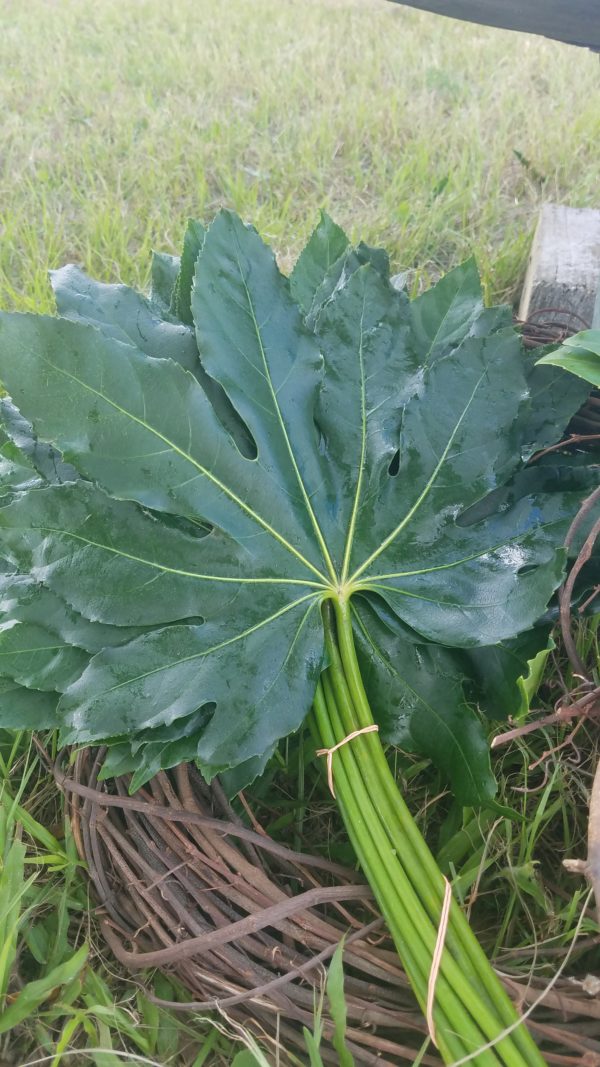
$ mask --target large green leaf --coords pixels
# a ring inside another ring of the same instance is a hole
[[[12,484],[13,490],[19,483],[22,489],[26,487],[23,481],[19,482],[14,478],[23,478],[26,483],[29,469],[33,468],[42,478],[34,479],[34,483],[56,482],[61,483],[77,480],[79,476],[75,468],[64,462],[60,454],[50,443],[39,441],[31,425],[24,418],[8,397],[1,397],[0,402],[0,441],[5,442],[10,441],[17,448],[20,455],[19,465],[24,473],[4,470],[2,478],[3,489]],[[15,461],[14,449],[3,447],[3,455]]]
[[[151,302],[161,317],[169,319],[170,311],[174,298],[175,289],[180,268],[180,258],[169,254],[154,251],[152,255],[151,272],[151,291],[150,296]]]
[[[600,389],[600,330],[586,330],[566,339],[561,346],[547,353],[539,360],[539,364],[559,367]]]
[[[414,300],[412,307],[415,341],[423,364],[434,362],[441,356],[446,355],[451,348],[461,343],[471,330],[483,310],[483,296],[478,272],[474,260],[470,259],[444,276],[437,285],[426,291]]]
[[[349,241],[343,230],[333,222],[326,213],[322,211],[320,221],[299,258],[290,277],[290,285],[293,298],[304,311],[308,313],[312,307],[315,295],[335,263],[341,263],[342,258],[349,249]]]
[[[0,729],[23,730],[43,730],[49,728],[56,728],[59,724],[57,709],[58,698],[56,693],[31,689],[21,686],[9,678],[0,676]]]
[[[318,325],[326,361],[325,379],[317,418],[327,443],[326,511],[333,510],[337,527],[330,535],[343,576],[378,591],[403,620],[429,638],[453,645],[489,644],[513,633],[517,616],[523,610],[531,624],[543,609],[545,581],[559,581],[561,564],[556,554],[557,522],[545,523],[533,499],[522,500],[509,512],[489,516],[485,526],[459,527],[455,521],[459,513],[504,482],[515,466],[521,443],[524,404],[527,396],[518,342],[512,331],[504,330],[484,338],[469,338],[424,370],[409,329],[402,326],[399,297],[369,268],[363,266],[322,310]]]
[[[194,323],[191,304],[191,298],[196,262],[204,241],[205,233],[205,228],[199,221],[189,220],[184,239],[183,248],[178,275],[171,303],[171,310],[175,312],[181,321],[192,327]]]
[[[51,273],[51,279],[59,314],[74,321],[87,322],[98,326],[105,335],[136,346],[140,350],[150,356],[172,359],[193,372],[197,369],[198,355],[192,330],[181,324],[165,321],[146,298],[127,286],[101,283],[90,278],[76,266],[69,265]]]
[[[531,441],[532,399],[520,346],[503,309],[484,309],[475,267],[468,263],[414,303],[390,286],[386,255],[363,246],[353,249],[325,216],[289,283],[256,232],[225,211],[208,228],[190,227],[174,289],[173,268],[158,274],[162,306],[121,287],[98,286],[72,267],[55,277],[62,317],[0,315],[0,376],[36,441],[52,448],[80,477],[66,484],[16,483],[0,509],[8,648],[3,675],[14,685],[64,690],[57,707],[64,743],[104,741],[115,747],[109,766],[135,770],[136,780],[194,754],[207,777],[230,768],[238,787],[260,771],[280,738],[299,727],[311,704],[325,655],[321,607],[328,598],[352,599],[365,678],[385,738],[406,739],[440,763],[468,803],[490,799],[494,788],[482,725],[470,705],[474,684],[467,654],[449,652],[507,641],[536,623],[563,574],[561,545],[578,491],[570,484],[568,497],[534,478],[515,490]],[[25,670],[11,643],[19,633],[38,637]],[[174,317],[187,315],[187,292],[195,332]],[[57,641],[41,652],[44,625]]]
[[[480,719],[468,702],[466,693],[467,677],[464,663],[452,650],[433,644],[418,643],[407,634],[400,632],[390,611],[375,610],[374,603],[358,597],[355,606],[355,630],[359,659],[366,690],[373,707],[381,710],[379,724],[384,738],[411,752],[419,752],[428,756],[445,771],[460,802],[466,806],[490,801],[495,794],[496,784],[491,770],[487,738]]]

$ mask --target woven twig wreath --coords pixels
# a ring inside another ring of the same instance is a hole
[[[356,872],[320,858],[293,851],[242,824],[216,782],[208,788],[192,766],[183,765],[168,774],[161,772],[143,789],[129,797],[127,778],[97,783],[103,751],[77,754],[68,776],[57,766],[57,781],[68,795],[77,847],[88,868],[103,936],[117,961],[134,973],[158,967],[190,991],[190,1002],[168,1005],[180,1010],[219,1011],[252,1031],[285,1062],[285,1049],[306,1055],[301,1026],[312,1027],[315,1006],[323,987],[324,969],[345,934],[344,963],[349,1045],[358,1066],[411,1064],[428,1031],[368,889]],[[519,980],[503,974],[508,990],[523,1010],[547,990],[529,1023],[550,1064],[600,1067],[600,1001],[564,978],[548,989],[548,979]],[[330,1046],[322,1049],[323,1061],[335,1064],[339,1058]],[[420,1062],[430,1065],[441,1063],[432,1047]],[[324,1010],[325,1037],[333,1030]]]

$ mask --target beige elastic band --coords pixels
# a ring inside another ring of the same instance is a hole
[[[436,943],[433,955],[429,978],[426,1011],[426,1021],[431,1039],[437,1049],[437,1044],[433,1014],[436,985],[442,958],[449,919],[452,896],[452,889],[448,880],[444,878],[445,890],[441,912]]]
[[[329,790],[335,799],[335,791],[333,781],[333,754],[345,744],[360,735],[373,732],[377,732],[379,728],[377,724],[370,724],[370,725],[352,732],[335,745],[330,748],[324,748],[316,751],[316,756],[321,756],[325,755],[327,758],[327,773]]]

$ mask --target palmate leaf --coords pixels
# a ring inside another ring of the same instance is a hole
[[[112,765],[137,771],[137,779],[194,754],[206,776],[229,771],[238,787],[261,771],[280,738],[301,726],[325,661],[322,606],[330,598],[351,599],[356,608],[356,637],[383,738],[398,739],[401,703],[415,744],[441,763],[465,804],[490,799],[494,790],[483,730],[473,710],[467,653],[448,651],[503,642],[534,625],[561,579],[563,535],[579,493],[503,490],[531,451],[533,378],[503,309],[484,309],[475,267],[468,263],[412,304],[389,285],[386,257],[362,246],[354,250],[326,215],[289,283],[255,232],[224,211],[207,230],[191,228],[178,271],[157,274],[162,299],[149,303],[125,287],[100,286],[70,267],[54,276],[61,317],[0,315],[0,378],[41,442],[50,442],[81,477],[72,483],[19,488],[0,510],[1,541],[12,568],[53,599],[55,612],[47,626],[81,658],[78,677],[57,670],[53,688],[62,691],[56,713],[64,744],[105,741],[114,746]],[[38,656],[29,674],[15,668],[12,645],[1,672],[13,682],[41,690],[53,672]],[[11,627],[44,625],[34,612],[17,607],[6,613]],[[577,404],[570,398],[557,407],[560,433]],[[496,491],[499,503],[481,508],[481,501]],[[440,721],[452,743],[440,744]],[[386,612],[396,625],[381,631]],[[371,652],[383,642],[386,660]]]

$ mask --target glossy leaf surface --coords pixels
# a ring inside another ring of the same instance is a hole
[[[0,315],[0,377],[14,401],[5,411],[4,487],[0,510],[5,622],[0,641],[0,672],[9,687],[60,694],[54,713],[65,744],[104,741],[114,747],[107,765],[134,771],[136,784],[162,766],[195,757],[206,776],[231,770],[239,787],[262,770],[280,738],[299,728],[310,707],[325,658],[321,607],[328,598],[352,599],[357,643],[366,683],[384,738],[406,741],[442,765],[465,804],[489,800],[495,792],[483,727],[472,705],[485,695],[467,649],[510,641],[537,621],[562,576],[561,545],[578,493],[570,484],[566,495],[534,477],[513,488],[537,437],[535,380],[504,309],[484,309],[475,266],[467,262],[413,303],[390,285],[386,254],[362,245],[353,250],[343,232],[324,216],[289,281],[280,274],[272,251],[233,214],[223,211],[208,229],[190,223],[180,261],[155,259],[151,302],[124,286],[100,285],[72,266],[53,275],[60,316]],[[52,456],[54,476],[34,462],[35,447]],[[561,405],[566,423],[578,401],[573,397]]]
[[[600,389],[600,330],[586,330],[566,339],[560,347],[545,355],[539,360],[539,364],[559,367],[585,380]]]

